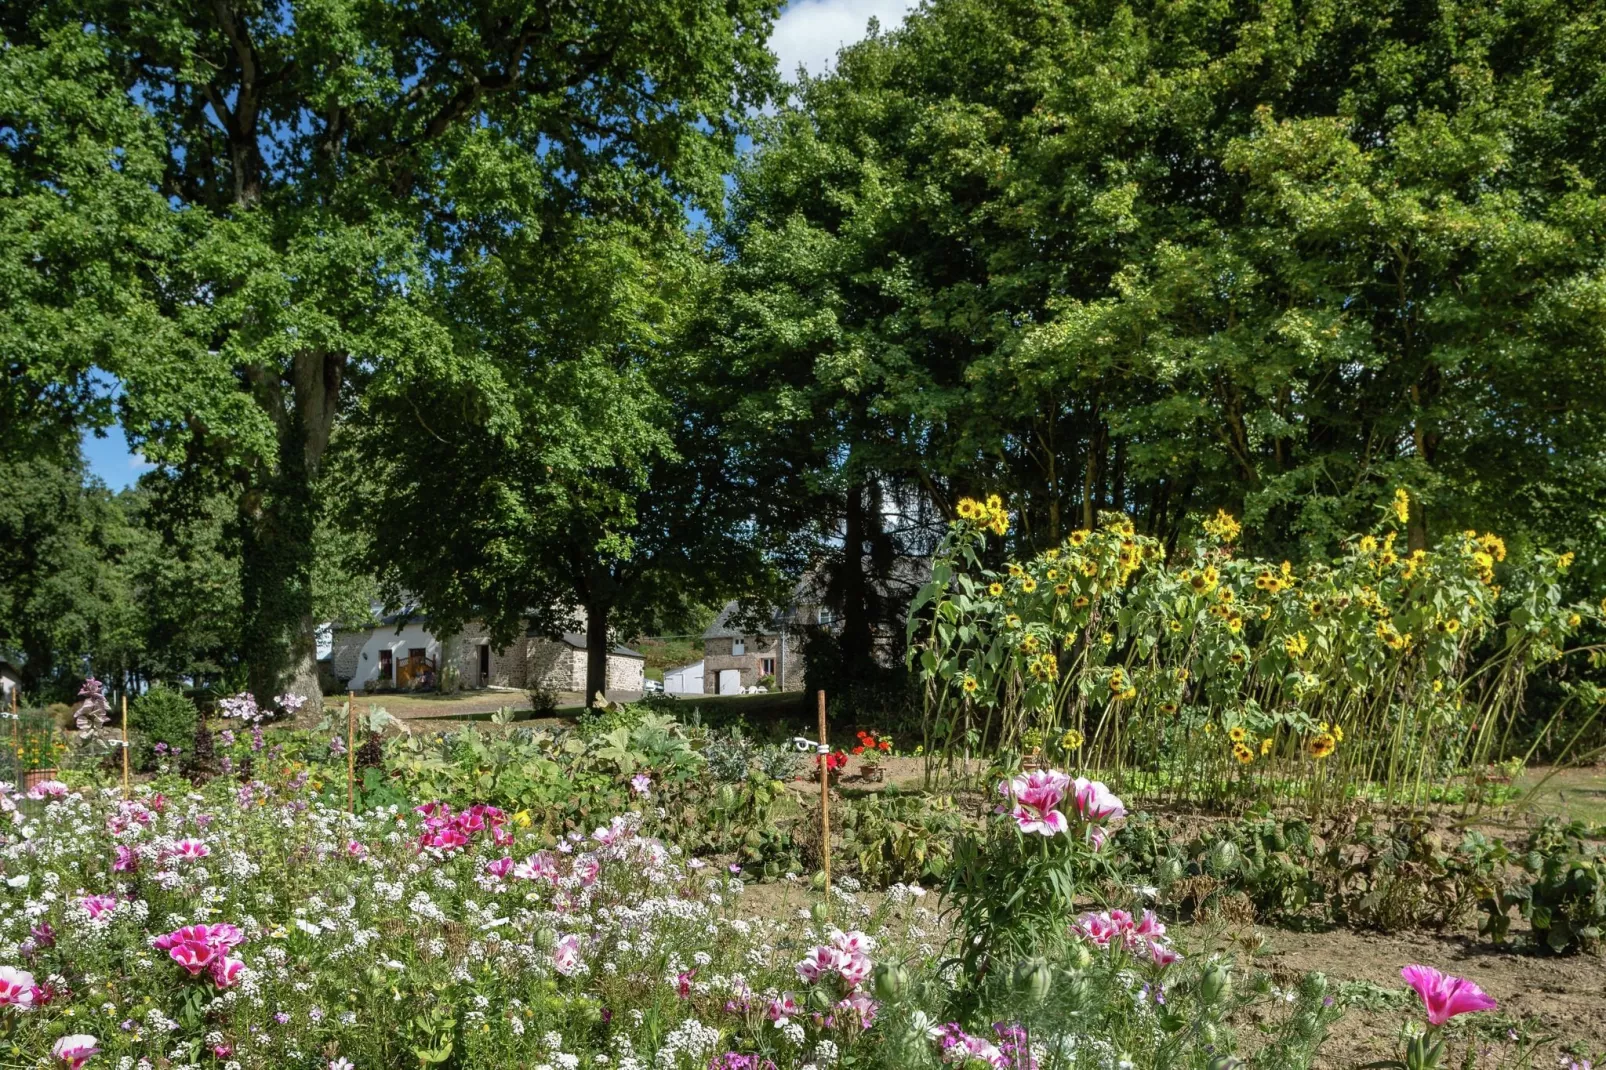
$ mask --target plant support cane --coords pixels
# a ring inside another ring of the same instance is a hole
[[[128,719],[128,702],[126,692],[121,699],[121,711],[122,715],[121,734],[123,787],[124,799],[131,798]]]
[[[829,790],[828,746],[826,716],[826,694],[821,689],[817,694],[819,741],[817,752],[818,756],[820,787],[821,854],[825,885],[824,894],[828,902],[831,894],[830,856]]]
[[[347,747],[348,769],[348,811],[354,814],[355,810],[354,779],[354,743],[355,721],[355,691],[348,691],[348,730]]]

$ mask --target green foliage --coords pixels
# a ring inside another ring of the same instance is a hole
[[[1187,519],[1222,505],[1253,520],[1257,551],[1325,553],[1401,481],[1422,489],[1411,545],[1474,524],[1581,550],[1598,570],[1606,478],[1597,311],[1601,306],[1602,161],[1597,146],[1603,53],[1574,43],[1595,38],[1592,5],[1532,0],[1469,19],[1457,5],[1341,0],[1309,6],[946,0],[844,51],[832,75],[806,81],[765,126],[732,200],[727,298],[717,304],[734,416],[764,430],[773,453],[816,470],[904,480],[948,516],[962,493],[995,488],[1020,504],[1019,544],[1042,549],[1115,507],[1167,543],[1187,534]]]
[[[1557,953],[1592,951],[1600,945],[1602,929],[1606,924],[1606,853],[1586,841],[1587,828],[1577,823],[1564,826],[1554,818],[1546,820],[1530,838],[1525,852],[1516,857],[1527,877],[1527,884],[1490,897],[1484,905],[1489,914],[1482,928],[1499,943],[1509,929],[1509,911],[1515,906],[1530,923],[1533,945]]]
[[[861,880],[871,887],[885,887],[895,883],[923,884],[935,881],[940,884],[947,878],[958,839],[970,829],[964,815],[952,798],[904,794],[889,790],[844,803],[832,813],[841,830],[841,846]]]
[[[1390,802],[1423,803],[1435,783],[1506,757],[1528,679],[1587,662],[1606,612],[1596,601],[1569,602],[1563,593],[1574,555],[1539,549],[1512,556],[1500,536],[1471,530],[1445,538],[1432,550],[1399,546],[1411,499],[1401,488],[1376,524],[1346,540],[1340,556],[1300,563],[1242,556],[1234,548],[1241,526],[1223,511],[1206,523],[1198,546],[1169,559],[1160,541],[1135,531],[1130,518],[1108,513],[1097,530],[1079,530],[1028,560],[995,562],[996,543],[1010,528],[1002,502],[965,500],[910,611],[911,660],[926,683],[925,743],[953,764],[968,746],[1016,747],[1026,732],[1086,739],[1082,760],[1122,787],[1140,782],[1196,799],[1312,800],[1317,809],[1338,806],[1364,791]]]
[[[159,742],[185,750],[190,749],[196,733],[199,715],[194,703],[179,690],[158,683],[132,701],[129,708],[130,728],[139,733],[142,764],[148,766],[154,759],[153,746]]]

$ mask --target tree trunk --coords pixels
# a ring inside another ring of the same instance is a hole
[[[865,486],[855,485],[849,488],[846,500],[841,590],[842,594],[843,628],[840,641],[844,675],[849,679],[859,679],[870,660],[873,638],[870,620],[866,585],[864,545],[866,537]]]
[[[343,378],[345,356],[312,350],[296,354],[283,377],[262,370],[251,376],[257,400],[275,419],[278,432],[277,470],[241,495],[240,508],[242,547],[243,643],[250,687],[260,705],[273,705],[277,696],[287,692],[305,697],[304,715],[318,712],[323,697],[317,671],[313,585],[319,468],[333,429]]]
[[[608,659],[610,649],[608,620],[610,608],[607,604],[586,605],[587,616],[586,647],[587,660],[586,673],[586,696],[585,703],[588,707],[598,705],[597,695],[606,695]]]

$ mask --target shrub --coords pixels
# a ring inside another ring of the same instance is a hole
[[[165,742],[169,747],[188,748],[191,744],[195,733],[199,715],[194,704],[178,690],[159,684],[151,688],[132,703],[130,710],[130,727],[140,735],[140,753],[144,764],[148,766],[154,761],[154,745]]]

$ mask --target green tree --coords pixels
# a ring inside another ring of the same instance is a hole
[[[133,608],[117,562],[131,538],[122,513],[103,485],[85,482],[83,463],[74,450],[65,461],[44,457],[0,463],[0,580],[0,649],[23,654],[23,689],[39,699],[60,700],[75,694],[87,668],[117,682],[137,637]]]
[[[997,489],[1022,509],[1016,538],[1044,546],[1111,507],[1131,512],[1144,529],[1176,540],[1189,517],[1221,506],[1247,515],[1260,549],[1325,551],[1404,483],[1417,491],[1412,541],[1465,525],[1561,539],[1596,536],[1606,515],[1606,393],[1591,387],[1606,372],[1601,84],[1606,50],[1590,3],[1530,0],[1488,8],[1373,0],[1257,5],[935,0],[902,27],[845,50],[833,75],[807,81],[759,133],[757,153],[740,175],[723,241],[733,270],[718,311],[732,379],[753,384],[739,416],[825,481],[889,479],[920,487],[943,513],[963,494]]]
[[[8,47],[36,59],[39,70],[19,92],[60,94],[75,79],[119,116],[140,113],[137,144],[104,127],[100,113],[45,123],[68,142],[88,131],[141,165],[135,186],[158,202],[142,206],[137,283],[116,288],[143,335],[127,353],[62,344],[64,372],[100,363],[125,381],[122,418],[152,461],[218,473],[234,489],[241,556],[242,641],[259,698],[286,687],[314,696],[315,549],[325,455],[339,416],[368,384],[433,376],[452,381],[476,375],[473,356],[453,348],[452,308],[429,298],[454,275],[505,255],[540,256],[571,216],[677,213],[683,200],[717,205],[740,117],[769,94],[773,65],[762,44],[777,8],[770,0],[599,0],[593,3],[247,3],[126,5],[98,0],[36,0],[7,6],[0,22]],[[63,167],[43,165],[27,177],[37,200],[75,178]],[[27,157],[41,136],[17,123],[15,155]],[[122,253],[109,241],[99,261],[84,252],[94,269]]]
[[[443,631],[479,617],[503,644],[533,629],[552,634],[568,629],[581,609],[587,622],[587,701],[606,689],[606,654],[620,635],[683,630],[704,614],[705,603],[766,588],[775,578],[752,518],[751,488],[727,464],[727,445],[678,339],[689,311],[708,297],[708,266],[678,225],[576,224],[566,257],[513,258],[462,278],[445,299],[458,309],[461,348],[478,354],[480,375],[454,383],[419,376],[370,392],[352,429],[350,470],[360,473],[355,519],[369,535],[370,562],[395,604],[414,600]]]

